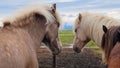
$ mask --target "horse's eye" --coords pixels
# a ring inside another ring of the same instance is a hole
[[[60,27],[60,23],[58,22],[57,21],[57,26]]]
[[[77,29],[75,29],[75,32],[77,32]]]

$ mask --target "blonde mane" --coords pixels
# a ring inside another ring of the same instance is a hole
[[[107,16],[101,14],[88,12],[83,12],[81,13],[80,13],[82,17],[81,20],[80,25],[79,25],[83,30],[84,32],[85,30],[85,33],[87,36],[88,37],[94,41],[95,41],[96,44],[100,46],[101,46],[101,42],[103,34],[102,26],[104,25],[108,27],[109,28],[112,26],[116,26],[120,25],[120,23],[116,20]],[[79,20],[77,17],[76,22],[79,22]]]
[[[47,22],[46,22],[47,24],[55,23],[56,22],[56,19],[60,22],[61,22],[58,12],[55,13],[55,17],[54,17],[54,15],[50,12],[52,9],[50,5],[43,5],[42,3],[41,5],[33,5],[25,8],[22,8],[23,9],[17,10],[17,12],[12,17],[9,17],[5,19],[4,22],[10,22],[10,23],[14,23],[15,21],[18,21],[22,19],[24,19],[30,16],[31,13],[32,14],[32,13],[37,13],[44,16],[45,17]],[[20,25],[29,24],[24,22],[19,22],[17,24],[19,23]],[[56,18],[55,17],[56,17]]]

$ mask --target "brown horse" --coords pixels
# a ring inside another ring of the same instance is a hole
[[[119,26],[120,24],[120,22],[119,22],[116,20],[107,16],[101,14],[89,12],[81,12],[77,18],[76,19],[75,24],[74,28],[75,26],[75,35],[74,39],[73,46],[74,51],[78,53],[82,51],[80,50],[91,40],[93,40],[101,49],[102,47],[101,45],[102,37],[104,33],[102,29],[103,24],[104,25],[108,27],[109,28],[112,26]],[[106,63],[106,60],[103,52],[103,58],[102,58],[104,63]]]
[[[106,59],[108,64],[108,68],[120,68],[120,26],[114,26],[109,29],[108,30],[106,26],[103,26],[104,36],[103,34],[102,41],[102,49],[104,50],[105,56]]]
[[[17,12],[17,15],[12,18],[10,18],[6,19],[3,23],[4,23],[4,27],[0,29],[0,68],[38,68],[37,51],[41,44],[41,42],[44,42],[49,48],[52,52],[53,54],[57,54],[60,53],[61,49],[61,45],[59,40],[58,31],[60,23],[60,19],[58,14],[56,10],[56,4],[51,5],[53,6],[45,5],[38,5],[25,8],[19,12]]]

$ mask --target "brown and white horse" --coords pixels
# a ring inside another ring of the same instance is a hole
[[[120,68],[120,26],[114,26],[109,29],[108,30],[106,26],[103,26],[104,36],[103,34],[102,41],[102,48],[105,52],[105,57],[107,61],[108,65],[108,68]]]
[[[61,50],[61,45],[59,40],[58,31],[60,24],[60,18],[56,10],[56,4],[51,5],[53,6],[47,5],[37,5],[25,8],[17,13],[15,16],[7,19],[3,21],[4,25],[2,29],[1,27],[0,34],[0,68],[39,68],[37,57],[37,50],[40,46],[42,41],[43,42],[49,47],[53,54],[59,54]]]
[[[75,22],[75,26],[74,24],[75,29],[74,32],[75,30],[75,35],[73,43],[73,47],[74,51],[79,53],[81,50],[85,45],[86,44],[91,40],[92,40],[101,48],[102,48],[101,45],[102,37],[104,33],[102,29],[103,24],[104,25],[108,27],[109,29],[111,26],[115,26],[120,25],[120,23],[114,19],[101,14],[94,13],[88,12],[84,12],[80,13]],[[105,60],[104,55],[105,51],[103,54],[103,58],[104,62],[106,62],[106,58]]]

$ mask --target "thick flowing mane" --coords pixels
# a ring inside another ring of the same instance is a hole
[[[108,27],[109,28],[112,26],[120,25],[120,23],[116,20],[110,17],[106,16],[102,14],[87,12],[83,12],[79,14],[81,14],[81,21],[79,21],[78,17],[76,20],[76,22],[80,22],[80,24],[79,26],[83,29],[84,32],[85,30],[85,33],[88,37],[96,42],[96,44],[100,46],[101,44],[102,37],[103,35],[102,26],[104,25]]]
[[[58,13],[56,11],[55,15],[53,14],[52,14],[51,10],[52,12],[52,7],[49,5],[32,5],[32,6],[20,9],[21,10],[17,10],[17,12],[12,16],[11,16],[4,20],[4,22],[9,22],[15,25],[19,25],[20,26],[31,23],[30,20],[31,22],[31,16],[34,14],[36,14],[37,17],[37,14],[41,15],[45,17],[46,21],[47,24],[51,23],[55,23],[56,21],[57,20],[60,24],[60,20],[61,21]]]
[[[104,49],[105,55],[105,61],[108,62],[109,60],[110,54],[112,50],[118,41],[119,43],[120,41],[120,26],[113,26],[109,29],[108,29],[106,33],[105,32],[102,38],[102,46],[101,44],[103,51]]]

